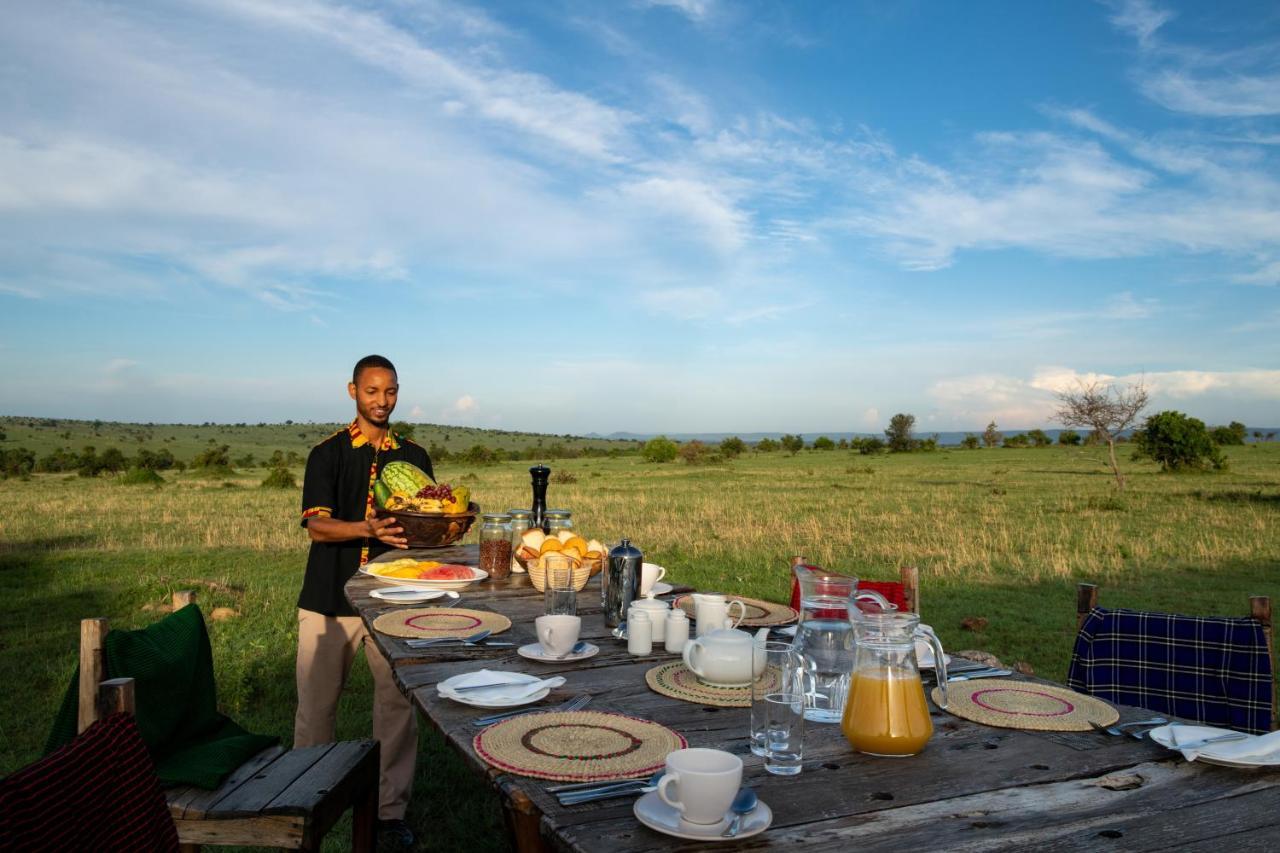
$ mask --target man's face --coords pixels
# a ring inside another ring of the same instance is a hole
[[[398,381],[395,372],[382,368],[373,367],[362,370],[356,381],[348,386],[350,396],[356,403],[358,413],[368,422],[379,427],[386,427],[396,404],[398,393]]]

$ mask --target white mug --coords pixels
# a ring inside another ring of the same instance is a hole
[[[566,657],[577,643],[581,628],[581,618],[576,615],[542,615],[535,619],[536,636],[545,654],[551,657]]]
[[[665,568],[655,564],[642,562],[638,596],[643,597],[648,595],[655,583],[661,580],[665,577],[666,572]]]
[[[727,825],[727,814],[741,784],[743,769],[742,758],[724,751],[704,748],[687,748],[669,753],[666,759],[666,770],[658,784],[657,794],[662,801],[681,814],[681,825],[704,831],[713,831]],[[673,794],[671,790],[673,785],[677,789]]]

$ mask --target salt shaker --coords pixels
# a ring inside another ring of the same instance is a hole
[[[628,612],[627,620],[628,652],[633,655],[648,655],[652,653],[652,627],[648,615],[640,611],[633,609]]]
[[[681,654],[689,636],[689,621],[685,612],[679,608],[673,608],[666,615],[665,638],[665,649],[668,653]]]

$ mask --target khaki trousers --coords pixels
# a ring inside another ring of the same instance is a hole
[[[360,617],[334,617],[299,609],[299,635],[296,666],[298,705],[295,720],[295,748],[335,742],[338,700],[347,680],[358,647],[363,644],[375,687],[372,715],[373,737],[380,742],[380,774],[379,819],[403,819],[410,797],[417,756],[417,722],[415,710],[409,700],[397,687],[389,664],[368,634]]]

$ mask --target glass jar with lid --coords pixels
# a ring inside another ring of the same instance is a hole
[[[511,556],[512,550],[511,535],[511,516],[504,513],[482,514],[482,525],[480,531],[480,569],[488,573],[491,579],[499,579],[507,577],[511,571]]]
[[[514,548],[518,548],[521,535],[532,526],[532,513],[530,509],[514,508],[506,511],[511,520],[511,540]]]
[[[546,534],[549,536],[555,536],[561,531],[572,531],[574,526],[572,519],[572,511],[561,509],[548,509],[545,514],[546,522]]]

